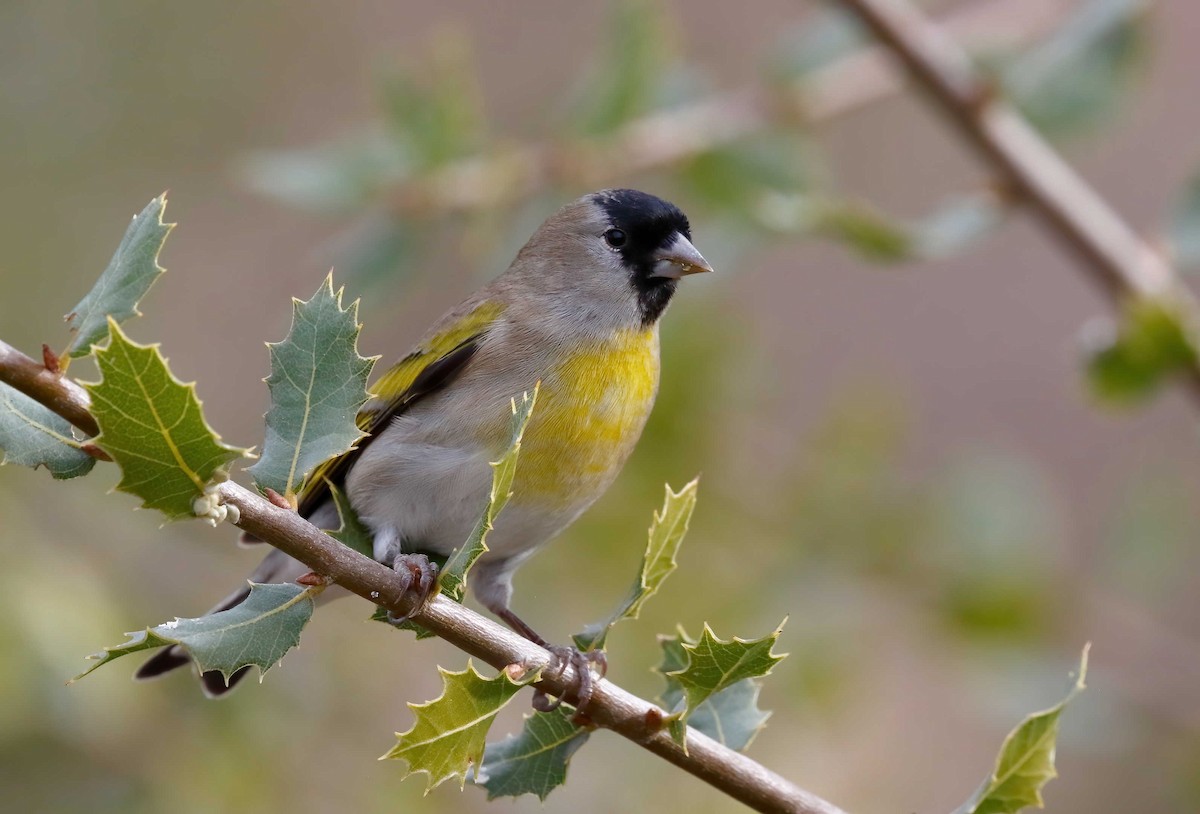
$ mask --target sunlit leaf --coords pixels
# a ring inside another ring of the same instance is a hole
[[[361,357],[356,348],[361,326],[357,321],[357,301],[346,308],[341,307],[342,289],[334,290],[331,273],[309,301],[294,299],[291,331],[282,342],[269,344],[272,372],[267,380],[272,402],[266,417],[266,436],[260,460],[247,470],[261,489],[270,488],[290,499],[298,492],[305,478],[316,466],[350,449],[365,433],[354,423],[358,411],[368,398],[366,383],[376,358]]]
[[[493,527],[494,521],[509,500],[523,436],[536,403],[539,386],[535,386],[533,393],[524,392],[519,400],[512,400],[512,417],[507,449],[500,459],[490,464],[493,470],[493,480],[486,505],[476,526],[466,542],[450,556],[439,576],[439,585],[442,593],[460,603],[465,595],[468,571],[483,553],[487,552],[486,537]]]
[[[714,694],[698,706],[689,716],[688,725],[728,747],[740,751],[745,750],[765,725],[771,713],[758,708],[758,699],[761,688],[759,681],[753,678],[745,678]],[[676,710],[684,701],[683,687],[670,673],[687,668],[688,655],[683,646],[685,642],[694,643],[681,629],[676,636],[661,636],[659,641],[663,651],[663,660],[656,669],[664,678],[667,684],[660,699],[665,709]]]
[[[413,727],[405,733],[396,733],[397,744],[380,759],[404,759],[409,764],[406,776],[419,772],[427,773],[426,793],[444,781],[456,776],[460,778],[460,787],[464,785],[471,768],[479,766],[483,758],[487,733],[497,714],[525,684],[535,679],[537,675],[526,675],[518,683],[504,670],[492,678],[484,678],[469,661],[467,668],[459,673],[438,668],[443,680],[443,692],[437,699],[423,704],[407,704],[416,716]]]
[[[301,631],[310,619],[315,606],[314,597],[324,589],[324,585],[306,587],[294,584],[252,584],[246,601],[230,609],[192,619],[179,619],[129,634],[129,641],[91,656],[97,662],[75,678],[81,678],[96,669],[124,655],[163,646],[181,645],[193,659],[200,672],[218,671],[227,679],[243,667],[254,665],[264,674],[291,649],[299,644]]]
[[[536,713],[526,716],[522,731],[499,742],[487,745],[482,764],[476,772],[476,783],[486,788],[489,800],[504,796],[517,797],[526,794],[534,794],[543,802],[552,790],[564,784],[570,759],[589,737],[589,731],[572,723],[573,712],[564,706],[547,713]]]
[[[588,626],[582,633],[573,636],[576,646],[583,650],[603,649],[612,626],[623,619],[636,619],[642,606],[658,589],[677,566],[676,557],[686,532],[696,502],[698,479],[693,479],[676,494],[668,484],[662,510],[653,514],[648,543],[639,574],[626,597],[610,616],[602,622]]]
[[[1088,650],[1085,646],[1082,656],[1078,676],[1071,689],[1062,701],[1046,710],[1030,715],[1006,737],[994,769],[968,801],[958,808],[954,814],[1013,814],[1031,806],[1041,808],[1043,804],[1041,791],[1047,782],[1057,776],[1055,765],[1055,749],[1060,717],[1066,705],[1085,689]]]
[[[665,674],[678,684],[682,690],[683,706],[672,710],[669,726],[672,736],[682,744],[689,719],[704,702],[741,681],[767,675],[786,655],[776,655],[771,651],[782,630],[782,624],[774,631],[761,639],[745,640],[736,637],[730,640],[720,640],[706,623],[700,638],[693,643],[681,642],[681,648],[687,656],[686,666]]]
[[[193,515],[193,501],[200,496],[218,471],[245,454],[245,450],[224,444],[206,422],[193,384],[184,384],[175,379],[156,345],[143,346],[129,340],[113,320],[109,320],[111,341],[95,355],[102,377],[100,382],[85,385],[92,399],[92,412],[102,432],[94,441],[119,464],[123,475],[116,488],[142,498],[143,506],[159,510],[172,519]]]
[[[13,464],[32,467],[45,466],[55,479],[66,479],[86,475],[95,464],[95,459],[81,450],[81,444],[73,437],[70,423],[30,397],[0,382],[0,465]]]
[[[162,222],[166,201],[165,193],[152,201],[133,219],[108,265],[91,290],[65,317],[74,336],[68,351],[71,358],[89,355],[93,345],[103,342],[107,335],[110,317],[118,324],[140,314],[138,303],[153,283],[166,270],[158,265],[158,257],[167,236],[175,225]]]
[[[1179,309],[1170,301],[1145,299],[1131,303],[1125,310],[1125,319],[1116,337],[1092,338],[1093,347],[1089,347],[1088,374],[1093,389],[1100,397],[1117,402],[1133,402],[1149,397],[1169,376],[1196,365],[1197,355]]]

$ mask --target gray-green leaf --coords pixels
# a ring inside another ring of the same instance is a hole
[[[712,695],[693,711],[688,720],[688,726],[737,751],[746,750],[772,714],[757,707],[761,686],[757,679],[745,678]],[[694,643],[681,629],[677,636],[660,636],[660,644],[663,649],[663,662],[655,669],[663,675],[667,685],[659,700],[668,711],[680,708],[684,701],[683,686],[669,673],[686,668],[689,658],[683,647],[684,642]]]
[[[129,634],[131,640],[88,657],[98,662],[75,678],[81,678],[99,667],[127,654],[162,646],[179,645],[185,648],[201,672],[217,670],[227,679],[241,668],[254,664],[263,675],[299,642],[301,632],[313,613],[315,596],[325,589],[323,585],[306,587],[294,584],[252,584],[249,596],[243,603],[231,609],[192,619],[179,619]]]
[[[165,193],[152,201],[133,219],[109,264],[92,289],[65,318],[75,336],[67,352],[72,358],[89,355],[93,345],[101,343],[108,335],[108,317],[120,323],[140,314],[138,303],[153,283],[166,270],[158,264],[158,257],[167,236],[175,224],[165,224],[162,219],[166,202]]]
[[[675,680],[683,690],[683,706],[672,711],[669,728],[673,737],[683,744],[689,719],[704,702],[719,693],[746,679],[767,675],[786,655],[776,655],[770,651],[782,631],[782,624],[769,635],[754,640],[745,640],[736,637],[730,640],[720,640],[706,623],[699,640],[694,643],[684,642],[680,645],[688,658],[686,667],[667,673],[668,678]]]
[[[588,626],[584,631],[573,636],[576,646],[584,650],[603,649],[612,626],[623,619],[636,619],[643,605],[659,588],[677,566],[676,558],[696,503],[698,478],[688,483],[677,494],[667,485],[662,511],[653,514],[648,543],[639,574],[626,597],[612,614],[602,622]]]
[[[1189,180],[1177,205],[1171,221],[1168,235],[1172,260],[1182,269],[1193,269],[1200,265],[1200,174]]]
[[[341,306],[343,289],[334,290],[331,273],[309,301],[293,300],[293,322],[285,341],[269,344],[273,372],[267,380],[271,395],[271,406],[266,415],[266,436],[260,460],[247,470],[261,489],[270,488],[289,498],[298,493],[305,478],[316,466],[348,450],[365,434],[356,423],[357,412],[369,397],[365,385],[376,358],[359,356],[356,343],[362,326],[357,321],[357,300],[344,310]]]
[[[1013,814],[1028,806],[1042,807],[1041,790],[1047,782],[1057,776],[1055,765],[1055,749],[1060,716],[1066,705],[1084,690],[1089,646],[1084,647],[1077,679],[1063,700],[1048,709],[1029,716],[1006,737],[993,771],[971,798],[956,810],[954,814]]]
[[[55,479],[66,479],[88,474],[94,465],[95,459],[80,449],[80,442],[75,440],[68,422],[44,406],[20,392],[0,382],[0,465],[8,463],[32,467],[45,466]]]
[[[482,764],[477,771],[476,783],[486,788],[489,800],[504,796],[517,797],[526,794],[535,794],[543,802],[552,790],[564,784],[570,759],[589,737],[589,731],[572,723],[573,712],[563,706],[549,713],[536,713],[526,716],[522,731],[499,742],[487,745]]]

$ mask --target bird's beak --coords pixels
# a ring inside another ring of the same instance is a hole
[[[650,276],[677,280],[684,275],[713,271],[712,267],[684,235],[677,235],[673,242],[654,254],[655,264],[654,269]]]

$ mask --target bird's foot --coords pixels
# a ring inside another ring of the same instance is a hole
[[[597,675],[602,678],[607,673],[607,658],[603,651],[596,650],[582,651],[575,647],[567,646],[544,645],[554,658],[548,671],[560,677],[564,674],[568,665],[574,670],[575,681],[563,694],[551,701],[546,693],[540,690],[535,691],[532,703],[533,708],[540,712],[550,712],[556,710],[569,695],[576,710],[576,717],[585,716],[595,689],[594,668]]]
[[[401,580],[401,590],[403,594],[412,594],[416,600],[408,614],[402,615],[389,611],[387,617],[390,624],[400,624],[407,621],[426,603],[437,587],[438,565],[430,560],[426,554],[401,554],[396,556],[392,564],[393,569]]]

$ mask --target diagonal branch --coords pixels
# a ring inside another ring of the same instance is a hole
[[[274,546],[343,587],[373,603],[403,615],[413,611],[412,619],[462,650],[500,669],[517,663],[534,670],[547,667],[553,658],[547,650],[440,594],[414,611],[393,570],[339,543],[292,511],[283,509],[240,485],[227,481],[218,487],[223,501],[240,509],[239,527]],[[795,785],[755,761],[689,728],[686,753],[662,726],[665,711],[606,680],[599,679],[587,713],[594,724],[612,730],[758,811],[804,814],[845,814],[838,807]],[[86,392],[72,380],[48,372],[45,367],[0,340],[0,381],[17,389],[61,415],[90,436],[98,432]],[[570,690],[576,676],[570,666],[562,673],[550,669],[536,686],[557,697]]]
[[[963,135],[1000,174],[1013,193],[1039,215],[1053,233],[1082,260],[1081,268],[1117,306],[1130,298],[1160,298],[1170,300],[1184,320],[1185,328],[1193,338],[1200,333],[1200,303],[1183,284],[1174,269],[1121,218],[1112,207],[1070,166],[1012,106],[997,96],[994,87],[980,75],[961,46],[946,32],[906,0],[841,0],[841,5],[857,14],[939,105]],[[1200,367],[1195,364],[1188,371],[1187,382],[1193,395],[1200,398]]]

